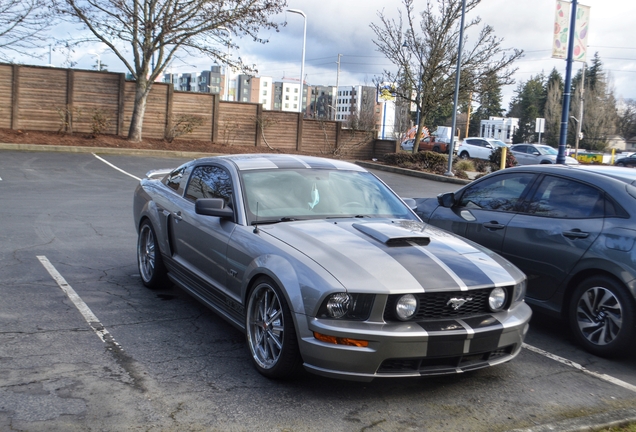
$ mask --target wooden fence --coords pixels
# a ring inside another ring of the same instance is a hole
[[[176,122],[195,118],[201,123],[186,138],[236,146],[263,147],[267,146],[281,150],[324,155],[334,157],[368,159],[396,151],[396,142],[376,140],[374,132],[343,129],[340,122],[309,119],[304,118],[298,113],[263,110],[261,104],[220,101],[216,94],[174,91],[172,84],[154,83],[148,96],[143,125],[143,137],[162,139],[168,135]],[[109,125],[102,133],[126,136],[130,125],[135,98],[135,82],[126,80],[124,74],[83,70],[4,64],[0,64],[0,128],[77,133],[90,133],[97,114],[107,119]]]

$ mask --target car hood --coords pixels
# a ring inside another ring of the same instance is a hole
[[[291,246],[314,261],[325,269],[350,291],[384,293],[404,293],[466,290],[486,287],[511,285],[523,279],[523,274],[506,260],[482,247],[443,230],[420,222],[401,220],[389,220],[333,219],[289,222],[262,226],[261,231]]]

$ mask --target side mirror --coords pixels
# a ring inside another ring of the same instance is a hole
[[[232,209],[228,207],[225,207],[225,201],[220,198],[202,198],[196,200],[195,205],[195,210],[196,214],[219,217],[221,218],[230,219],[233,217],[234,213]]]
[[[414,210],[417,208],[417,204],[415,200],[416,199],[410,198],[402,198],[402,199],[404,202],[410,209]]]
[[[451,208],[455,203],[455,196],[453,192],[448,192],[450,193],[443,193],[438,195],[437,197],[439,205],[446,208]]]

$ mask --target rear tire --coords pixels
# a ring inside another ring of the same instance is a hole
[[[246,337],[252,360],[255,367],[264,377],[275,379],[286,379],[295,378],[302,371],[302,361],[299,350],[297,336],[291,312],[281,291],[274,281],[267,277],[263,276],[256,281],[248,297],[246,313]]]
[[[160,250],[157,244],[157,238],[154,229],[149,221],[145,220],[141,225],[139,231],[137,247],[137,255],[138,269],[143,283],[147,288],[156,289],[165,287],[168,283],[167,272],[163,262]]]
[[[465,160],[470,158],[469,154],[467,153],[469,152],[463,151],[459,154],[459,158],[463,159]]]
[[[632,297],[621,283],[611,278],[604,276],[595,276],[585,280],[578,286],[573,295],[569,307],[569,320],[571,329],[576,339],[587,351],[602,357],[609,357],[626,353],[633,343],[636,332],[635,323],[636,306]]]

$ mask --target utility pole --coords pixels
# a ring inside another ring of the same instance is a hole
[[[585,77],[586,63],[583,64],[582,73],[581,87],[580,98],[580,105],[579,116],[577,122],[577,131],[575,139],[575,158],[578,159],[578,154],[579,142],[582,129],[583,113],[584,94],[585,82]]]
[[[333,113],[333,120],[337,119],[336,118],[336,114],[338,93],[339,80],[340,70],[340,61],[342,54],[338,54],[337,65],[337,69],[336,88],[333,97],[332,107]]]

